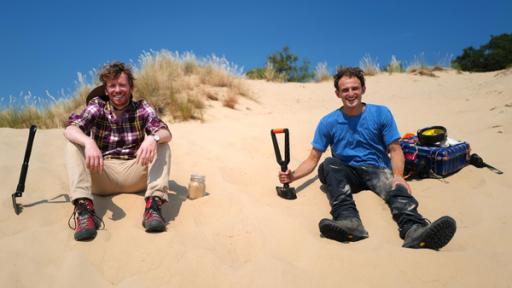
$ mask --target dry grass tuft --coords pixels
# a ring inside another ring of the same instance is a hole
[[[219,97],[218,96],[214,94],[215,93],[209,90],[207,90],[203,92],[206,97],[208,100],[217,101],[219,100]]]
[[[234,80],[232,76],[225,71],[219,70],[212,66],[207,66],[199,70],[199,76],[201,84],[217,87],[231,87]]]
[[[331,74],[329,72],[326,61],[321,63],[318,63],[314,71],[314,78],[317,82],[330,81],[332,78]]]
[[[203,111],[206,106],[204,101],[211,100],[217,101],[224,97],[223,105],[233,109],[238,102],[238,97],[245,97],[254,100],[251,93],[240,79],[242,72],[238,67],[225,59],[213,55],[203,59],[197,59],[193,53],[175,53],[165,50],[157,52],[147,52],[140,54],[138,67],[134,67],[136,81],[134,95],[136,99],[144,98],[157,109],[161,116],[166,116],[175,121],[183,121],[191,119],[203,119]],[[72,97],[65,100],[57,101],[53,98],[51,105],[44,106],[37,109],[32,104],[21,107],[7,107],[0,111],[0,127],[26,128],[35,123],[41,128],[61,128],[71,112],[76,112],[82,109],[87,95],[97,84],[87,84],[83,76],[79,74],[79,85]],[[220,87],[225,95],[214,95],[208,87],[216,88]]]
[[[245,84],[239,79],[235,79],[233,82],[231,87],[230,88],[231,91],[234,92],[235,95],[239,95],[245,98],[255,101],[257,101],[253,94]]]
[[[432,69],[430,68],[414,68],[410,70],[407,72],[414,75],[426,76],[433,77],[438,77],[438,76],[434,74]]]
[[[437,65],[433,67],[432,68],[431,70],[435,72],[436,71],[446,71],[447,69],[443,67]]]
[[[360,68],[364,71],[365,75],[370,76],[372,76],[377,74],[381,72],[377,59],[373,59],[369,54],[366,54],[360,61]]]
[[[288,76],[282,73],[278,73],[272,63],[268,62],[267,61],[267,65],[265,67],[264,76],[266,81],[281,82],[286,82]]]
[[[392,56],[389,65],[387,66],[387,70],[389,74],[395,73],[399,73],[403,72],[401,61],[399,61],[393,54]]]
[[[407,66],[406,71],[406,72],[411,73],[415,73],[424,69],[429,69],[429,67],[425,59],[424,53],[422,53],[418,56],[414,56],[414,60]]]
[[[421,53],[420,56],[415,56],[415,58],[413,62],[407,67],[406,71],[411,74],[422,76],[434,77],[438,77],[437,75],[432,72],[436,71],[441,71],[446,70],[439,65],[432,67],[428,65],[425,59],[425,57],[423,53]]]
[[[237,95],[232,92],[229,92],[226,98],[222,101],[224,107],[229,107],[227,108],[235,109],[236,104],[238,104],[238,99]]]

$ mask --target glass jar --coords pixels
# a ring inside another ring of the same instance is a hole
[[[191,174],[190,181],[188,187],[188,198],[193,200],[204,196],[205,194],[205,176],[195,174]]]

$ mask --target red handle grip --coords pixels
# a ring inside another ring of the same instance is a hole
[[[272,133],[277,134],[283,133],[287,132],[284,130],[287,130],[287,128],[274,128],[273,130],[272,128]]]

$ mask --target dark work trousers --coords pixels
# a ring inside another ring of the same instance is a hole
[[[318,175],[321,182],[326,186],[327,194],[331,207],[331,214],[334,220],[355,217],[359,218],[359,213],[354,202],[352,194],[365,190],[370,190],[374,192],[384,199],[391,211],[394,221],[398,224],[401,238],[403,239],[406,233],[413,224],[426,224],[427,222],[417,211],[418,203],[414,197],[401,185],[397,185],[396,189],[392,189],[392,182],[393,176],[391,170],[384,168],[369,166],[350,166],[345,164],[337,158],[329,157],[318,167]]]

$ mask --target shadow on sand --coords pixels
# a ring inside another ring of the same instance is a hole
[[[180,209],[183,202],[186,201],[188,192],[187,193],[187,188],[172,180],[168,184],[170,192],[168,195],[169,199],[168,203],[162,206],[162,214],[167,223],[174,220],[179,214]]]
[[[42,204],[52,204],[69,203],[70,201],[69,195],[65,194],[60,194],[50,199],[45,199],[41,200],[28,204],[24,204],[23,207],[30,207]],[[61,200],[55,200],[61,197],[65,199]]]
[[[107,210],[109,210],[113,213],[110,219],[116,221],[121,219],[125,217],[127,215],[126,214],[122,208],[115,204],[112,200],[112,198],[116,196],[115,195],[109,196],[102,196],[94,195],[94,206],[96,213],[97,216],[101,219],[103,219],[104,215],[105,215]]]
[[[22,210],[23,211],[24,208],[28,208],[42,204],[56,204],[69,203],[70,201],[70,199],[68,195],[66,194],[60,194],[50,199],[45,199],[34,202],[28,204],[24,204],[18,203],[18,206],[20,210],[20,214]],[[61,197],[64,199],[62,200],[55,200],[59,198]]]
[[[303,183],[295,189],[296,193],[299,193],[313,183],[318,179],[318,175],[315,175],[315,176],[309,179]]]
[[[162,206],[162,215],[166,221],[167,224],[175,219],[178,215],[183,201],[187,200],[187,188],[172,180],[168,182],[169,189],[168,196],[169,201]],[[112,213],[111,220],[117,221],[125,217],[126,213],[122,208],[115,204],[112,200],[116,195],[108,196],[99,196],[95,195],[94,203],[97,216],[102,219],[109,209]],[[141,207],[139,212],[142,214],[144,206],[143,205],[144,201],[141,201]],[[144,192],[135,193],[143,198],[144,198]]]

